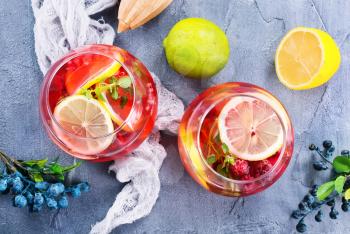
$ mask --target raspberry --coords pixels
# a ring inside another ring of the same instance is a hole
[[[252,176],[248,174],[249,175],[245,175],[240,178],[242,180],[250,180],[255,178],[253,177]]]
[[[262,161],[252,162],[251,167],[252,167],[251,174],[254,178],[256,178],[266,173],[271,169],[272,165],[268,160],[260,160]]]
[[[239,177],[239,178],[249,174],[250,169],[249,165],[247,161],[241,159],[237,159],[233,165],[230,165],[230,169],[231,175],[235,177]]]

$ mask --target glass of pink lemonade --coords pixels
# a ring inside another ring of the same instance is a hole
[[[292,156],[294,141],[294,134],[290,119],[284,107],[277,99],[264,89],[247,83],[226,83],[209,88],[198,96],[188,107],[183,117],[179,130],[179,150],[182,161],[186,169],[193,179],[206,189],[216,193],[228,196],[244,196],[256,193],[265,189],[274,183],[284,172]]]
[[[124,155],[130,152],[140,145],[151,132],[154,125],[157,113],[157,105],[158,101],[156,87],[152,77],[144,65],[127,51],[110,45],[90,45],[72,51],[54,64],[46,74],[40,93],[40,112],[43,123],[50,137],[59,147],[72,156],[86,160],[103,161],[108,161]]]

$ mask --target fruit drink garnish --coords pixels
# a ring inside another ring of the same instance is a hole
[[[262,101],[251,97],[233,97],[228,101],[218,104],[207,116],[203,123],[201,130],[201,143],[202,151],[207,157],[207,162],[220,174],[233,179],[241,179],[245,180],[258,177],[269,171],[276,160],[277,152],[281,149],[283,142],[283,134],[281,122],[276,114],[271,107]]]
[[[284,172],[292,156],[294,139],[292,126],[288,115],[282,104],[273,96],[265,90],[252,84],[232,82],[214,86],[206,90],[193,100],[185,112],[179,128],[179,150],[182,161],[186,169],[193,179],[206,189],[216,193],[228,196],[244,196],[256,193],[265,189],[274,183]]]
[[[115,156],[129,152],[144,140],[151,131],[156,117],[157,103],[156,89],[152,78],[146,68],[135,58],[124,50],[112,46],[102,45],[95,45],[85,47],[72,52],[55,64],[48,74],[42,89],[41,101],[43,105],[41,108],[42,116],[51,137],[59,146],[72,155],[82,158],[89,159],[110,160]]]

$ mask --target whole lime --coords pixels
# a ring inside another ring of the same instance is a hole
[[[216,25],[212,22],[201,18],[188,18],[178,22],[171,30],[163,42],[168,63],[177,72],[187,77],[197,79],[208,78],[218,73],[226,64],[228,60],[230,52],[229,42],[224,32]]]

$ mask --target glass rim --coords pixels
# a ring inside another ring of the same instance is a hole
[[[209,170],[222,179],[226,182],[237,184],[247,184],[254,183],[259,181],[263,181],[263,180],[279,170],[283,164],[283,157],[279,157],[271,169],[266,173],[256,178],[251,179],[247,180],[242,180],[232,179],[224,176],[219,173],[210,166],[207,161],[204,155],[200,146],[200,134],[203,123],[206,117],[211,110],[218,104],[225,99],[231,98],[237,96],[235,97],[244,96],[254,98],[262,101],[266,103],[274,110],[282,125],[283,131],[283,146],[280,151],[279,155],[284,155],[287,146],[286,141],[287,143],[287,131],[286,126],[290,125],[293,132],[292,124],[289,115],[282,103],[272,94],[266,90],[262,88],[252,84],[243,82],[228,82],[212,87],[223,86],[229,84],[236,84],[247,87],[247,85],[254,89],[258,88],[265,92],[263,95],[269,98],[266,94],[270,95],[274,100],[276,102],[282,107],[282,110],[288,119],[289,120],[284,120],[280,115],[279,111],[272,106],[264,100],[258,97],[254,96],[254,94],[242,94],[244,93],[232,94],[233,95],[223,97],[216,101],[211,104],[209,108],[206,109],[199,121],[199,125],[195,143],[201,159],[204,163],[205,167],[209,168]],[[207,183],[211,183],[211,181],[205,180]]]
[[[135,110],[135,98],[136,88],[134,75],[130,71],[126,65],[117,59],[112,56],[105,54],[101,52],[92,50],[88,45],[72,50],[69,54],[67,54],[65,58],[61,60],[59,60],[54,64],[61,64],[56,67],[48,77],[49,71],[46,73],[44,80],[49,79],[45,82],[46,84],[46,89],[42,91],[44,95],[43,96],[46,100],[46,109],[49,117],[59,129],[59,130],[68,135],[77,139],[84,140],[97,140],[114,136],[116,134],[122,130],[129,120]],[[85,54],[95,54],[107,57],[119,63],[126,71],[130,77],[132,81],[133,87],[133,101],[131,109],[127,117],[123,121],[113,132],[106,134],[102,136],[94,137],[89,137],[79,136],[63,128],[54,116],[49,104],[49,90],[51,86],[53,80],[58,71],[66,64],[73,59]],[[80,51],[85,48],[87,50]],[[97,46],[103,46],[102,44]]]

